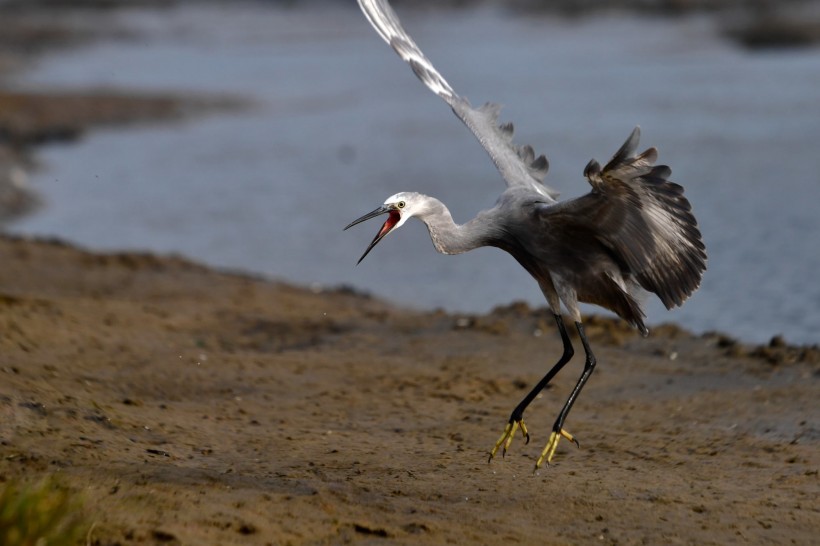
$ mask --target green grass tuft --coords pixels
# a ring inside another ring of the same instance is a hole
[[[87,522],[80,499],[51,478],[46,478],[35,484],[23,484],[16,482],[8,482],[0,486],[0,543],[4,546],[75,546],[86,536],[90,526]]]

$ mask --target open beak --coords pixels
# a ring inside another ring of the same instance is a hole
[[[383,214],[390,214],[375,237],[369,245],[357,263],[357,266],[376,245],[382,239],[393,229],[400,220],[401,216],[398,210],[392,207],[382,205],[382,206],[367,214],[355,220],[345,227],[344,230],[367,220]]]

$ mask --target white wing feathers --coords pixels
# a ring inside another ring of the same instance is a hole
[[[543,183],[548,169],[548,161],[542,154],[536,158],[531,146],[517,146],[512,141],[513,127],[511,122],[498,126],[499,104],[488,103],[479,108],[473,108],[465,98],[459,96],[433,65],[403,28],[396,14],[386,0],[357,0],[365,16],[376,31],[398,54],[403,60],[409,64],[416,75],[428,88],[450,105],[454,112],[473,133],[487,152],[509,186],[528,186],[552,202],[559,196],[557,191]]]

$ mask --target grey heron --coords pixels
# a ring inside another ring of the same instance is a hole
[[[597,364],[584,329],[578,303],[585,302],[608,309],[647,335],[641,296],[653,292],[668,309],[681,305],[699,286],[706,267],[706,249],[683,187],[669,180],[670,167],[655,164],[658,153],[654,147],[636,155],[640,132],[637,126],[606,166],[591,159],[583,172],[593,190],[577,198],[558,202],[558,192],[543,183],[549,164],[544,154],[536,157],[532,147],[513,144],[513,124],[498,124],[499,106],[490,102],[476,109],[450,86],[403,28],[397,16],[386,0],[358,0],[359,6],[374,29],[412,69],[416,76],[432,91],[444,100],[480,142],[505,180],[507,186],[492,208],[481,212],[463,225],[456,224],[446,206],[436,198],[413,192],[395,193],[379,207],[349,224],[345,230],[368,219],[387,214],[386,220],[359,260],[359,264],[381,240],[414,216],[426,224],[435,249],[442,254],[458,254],[483,246],[497,247],[509,253],[537,281],[557,324],[563,345],[562,356],[513,410],[503,432],[489,454],[490,462],[501,447],[504,456],[519,429],[528,444],[530,437],[522,416],[529,405],[575,354],[562,315],[562,304],[575,324],[586,356],[583,371],[556,419],[549,438],[535,464],[535,469],[552,460],[561,437],[579,443],[564,427],[565,419]]]

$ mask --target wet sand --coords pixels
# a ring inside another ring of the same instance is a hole
[[[285,284],[207,269],[179,258],[132,254],[94,255],[60,243],[1,238],[0,251],[0,477],[33,480],[51,473],[83,496],[93,527],[92,544],[465,544],[812,543],[820,529],[820,427],[816,405],[820,391],[820,351],[786,346],[778,338],[765,347],[747,347],[719,334],[693,336],[673,326],[658,327],[646,340],[615,321],[590,317],[587,327],[600,364],[570,415],[566,427],[580,439],[581,449],[563,441],[551,466],[532,472],[557,412],[582,369],[578,355],[526,414],[533,440],[527,446],[517,437],[505,459],[486,460],[512,408],[560,355],[560,341],[548,311],[515,304],[481,317],[407,311],[347,290],[313,292]]]

